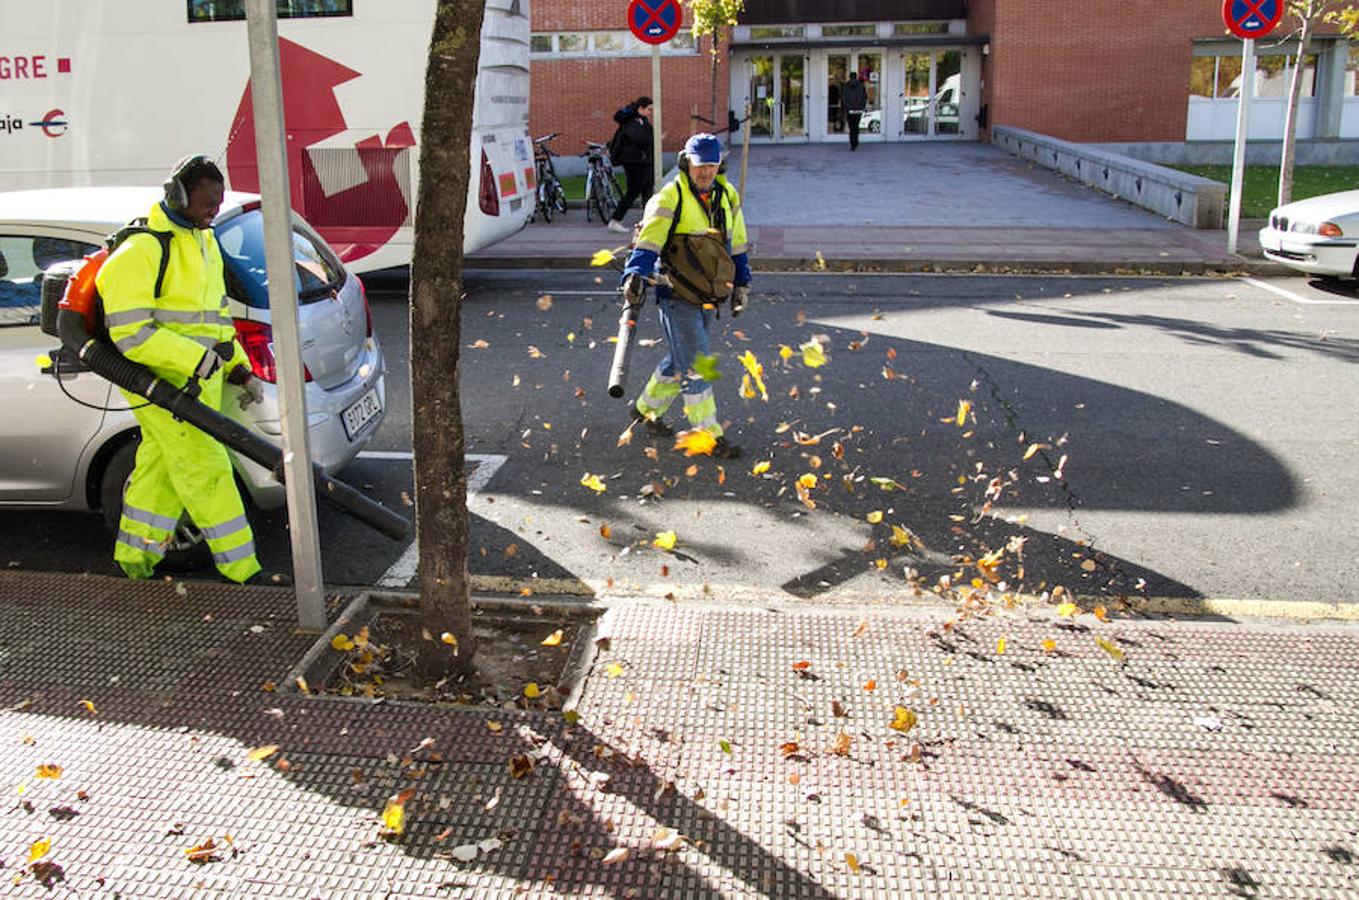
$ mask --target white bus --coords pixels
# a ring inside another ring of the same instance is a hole
[[[232,190],[258,191],[244,0],[0,0],[0,190],[90,185],[159,184],[177,158],[203,152],[217,159]],[[277,0],[291,195],[294,208],[326,238],[353,271],[367,271],[410,263],[427,56],[435,0]],[[474,107],[465,250],[471,253],[520,231],[533,211],[534,161],[528,130],[529,0],[487,0],[477,83],[467,94]]]

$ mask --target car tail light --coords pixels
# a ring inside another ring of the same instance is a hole
[[[272,330],[270,325],[245,319],[235,319],[236,334],[245,351],[255,377],[270,383],[277,383],[277,372],[275,359],[272,349]],[[313,380],[310,372],[304,365],[304,379],[309,382]]]
[[[1322,222],[1316,231],[1318,235],[1329,237],[1339,237],[1343,236],[1343,231],[1339,226],[1331,222]]]
[[[372,337],[373,333],[373,323],[371,309],[366,291],[366,287],[359,276],[355,275],[355,280],[358,284],[364,307],[366,320],[366,337]]]
[[[479,204],[481,211],[487,215],[499,217],[500,212],[500,205],[495,176],[490,164],[488,155],[483,148],[481,159],[479,189]]]

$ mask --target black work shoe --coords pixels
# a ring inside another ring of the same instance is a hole
[[[632,423],[631,427],[635,430],[640,424],[649,435],[656,437],[673,437],[675,433],[671,427],[659,419],[652,419],[643,415],[634,408],[632,415]]]
[[[711,455],[716,458],[723,459],[735,459],[742,456],[742,449],[737,445],[729,443],[724,436],[717,438]]]

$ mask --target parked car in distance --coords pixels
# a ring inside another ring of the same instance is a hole
[[[99,511],[116,528],[126,481],[132,470],[138,437],[137,423],[120,391],[91,371],[43,368],[37,360],[54,355],[59,342],[39,329],[41,282],[50,266],[96,251],[106,236],[133,218],[144,215],[162,195],[161,188],[96,187],[0,193],[0,404],[8,421],[0,448],[0,507]],[[362,283],[304,220],[294,217],[293,237],[310,448],[313,459],[332,474],[347,466],[370,441],[385,415],[385,365]],[[264,402],[239,410],[239,388],[227,384],[222,411],[278,444],[282,438],[264,254],[263,219],[256,195],[229,192],[213,225],[224,261],[230,314],[255,375],[264,382]],[[261,466],[232,454],[238,477],[256,508],[275,508],[285,503],[285,489]],[[169,556],[193,550],[202,540],[191,522],[182,520]]]
[[[1332,279],[1359,279],[1359,189],[1328,194],[1294,202],[1279,207],[1271,211],[1267,225],[1259,231],[1259,243],[1266,258],[1301,272]]]

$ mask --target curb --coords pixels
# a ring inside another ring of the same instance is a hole
[[[473,576],[470,583],[475,594],[520,595],[509,600],[508,604],[554,602],[547,598],[556,597],[568,604],[575,602],[607,604],[619,601],[708,602],[745,603],[794,609],[828,607],[953,609],[955,603],[933,594],[917,595],[903,591],[842,592],[803,598],[775,589],[739,584],[680,584],[666,583],[636,584],[590,579],[520,579],[504,576]],[[1350,604],[1318,601],[1233,598],[1149,597],[1118,597],[1108,598],[1076,597],[1078,603],[1083,609],[1106,604],[1111,614],[1271,620],[1359,622],[1359,603]]]
[[[1113,262],[1050,260],[908,259],[888,258],[828,259],[782,257],[754,259],[751,267],[758,273],[843,273],[866,272],[998,274],[1028,274],[1138,276],[1273,277],[1293,274],[1292,270],[1273,262],[1244,259],[1228,261],[1125,261]],[[470,269],[563,269],[592,270],[589,260],[583,256],[561,256],[467,257],[466,267]]]

